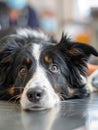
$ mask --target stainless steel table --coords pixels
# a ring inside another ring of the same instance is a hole
[[[38,112],[34,111],[35,112],[28,111],[24,111],[19,108],[21,107],[16,104],[0,101],[0,130],[98,130],[98,94],[96,93],[97,94],[92,94],[89,98],[81,99],[68,100],[64,102],[50,110],[42,111],[40,112],[39,110]]]

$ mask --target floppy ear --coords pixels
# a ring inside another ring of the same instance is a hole
[[[15,56],[17,50],[18,52],[18,48],[16,43],[15,45],[15,41],[11,40],[13,41],[10,40],[9,42],[7,39],[2,39],[4,40],[0,41],[0,86],[5,86],[11,84],[12,84],[13,80],[14,77],[10,74],[12,74],[12,66],[15,59],[14,60]]]
[[[5,85],[5,83],[9,85],[10,84],[11,84],[12,79],[10,79],[12,70],[11,68],[13,63],[13,55],[10,51],[9,49],[6,49],[1,52],[0,53],[0,86],[3,85]]]
[[[77,85],[81,84],[81,77],[80,75],[86,76],[87,64],[88,59],[91,54],[96,55],[94,56],[98,56],[98,51],[91,46],[83,43],[73,42],[69,40],[71,39],[66,38],[68,37],[63,35],[62,38],[57,46],[60,51],[65,59],[67,66],[68,66],[70,75],[69,79],[71,84],[73,84]]]

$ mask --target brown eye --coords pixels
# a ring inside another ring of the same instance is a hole
[[[51,64],[53,65],[50,65],[49,69],[50,71],[55,73],[59,72],[59,69],[57,65],[55,64]]]
[[[27,68],[24,66],[22,67],[21,67],[19,71],[20,75],[20,76],[24,76],[27,72]]]

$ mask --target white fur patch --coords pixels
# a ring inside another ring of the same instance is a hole
[[[30,29],[24,28],[20,28],[16,30],[16,33],[22,37],[27,37],[25,38],[32,37],[43,39],[47,41],[49,40],[49,37],[42,32],[40,31]]]
[[[41,51],[40,48],[41,50],[40,45],[41,44],[34,44],[33,47],[33,55],[37,62],[39,61],[39,59]]]

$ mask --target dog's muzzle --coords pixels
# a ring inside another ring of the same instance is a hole
[[[34,86],[36,87],[25,88],[22,95],[20,102],[20,103],[22,107],[22,109],[27,110],[43,110],[52,108],[56,104],[60,101],[60,98],[59,97],[52,88],[50,90],[48,87],[42,86],[44,87],[40,86]]]

